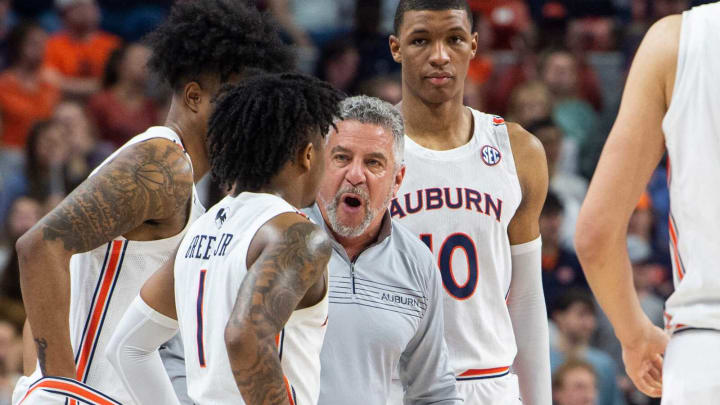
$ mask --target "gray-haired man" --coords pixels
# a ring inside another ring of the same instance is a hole
[[[404,141],[404,132],[401,115],[391,105],[374,98],[359,96],[345,100],[342,105],[342,121],[337,123],[337,131],[331,132],[326,149],[326,173],[317,198],[317,203],[308,213],[315,222],[323,224],[333,238],[334,250],[329,264],[330,282],[329,322],[321,357],[322,363],[320,405],[385,404],[389,396],[393,374],[396,369],[405,389],[405,404],[461,404],[456,390],[454,375],[449,366],[443,331],[443,315],[439,276],[431,253],[419,239],[390,218],[387,206],[402,182],[405,170],[402,160]]]

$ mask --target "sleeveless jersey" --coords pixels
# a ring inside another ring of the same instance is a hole
[[[283,199],[270,194],[245,192],[235,197],[227,196],[194,223],[181,243],[175,261],[175,299],[180,330],[185,346],[188,394],[196,404],[244,403],[233,376],[224,339],[224,331],[232,312],[242,282],[247,272],[246,257],[249,246],[257,231],[267,222],[280,214],[298,211]],[[328,294],[319,303],[311,307],[294,311],[276,341],[291,405],[317,404],[320,384],[320,352],[325,334],[328,309]]]
[[[515,340],[506,301],[511,279],[511,255],[507,227],[521,201],[521,191],[506,126],[502,118],[482,113],[471,109],[474,122],[474,134],[468,143],[455,149],[444,151],[428,150],[405,136],[406,175],[397,196],[391,203],[391,215],[415,233],[430,249],[436,258],[445,291],[444,299],[445,335],[451,364],[458,380],[480,379],[507,374],[516,354]]]
[[[668,157],[668,177],[670,196],[669,231],[675,290],[666,303],[666,324],[670,330],[689,327],[720,329],[720,270],[716,268],[720,258],[720,235],[717,228],[720,223],[720,193],[717,182],[720,177],[720,82],[717,78],[720,67],[720,53],[714,45],[720,43],[720,3],[698,6],[683,13],[675,82],[670,106],[663,121],[663,129]]]
[[[139,293],[142,286],[150,275],[160,268],[174,253],[189,225],[204,212],[193,185],[191,211],[186,226],[176,235],[165,239],[150,241],[131,241],[121,236],[91,251],[73,255],[70,262],[71,284],[70,330],[77,370],[77,379],[126,405],[135,404],[105,355],[106,345],[127,308]],[[168,127],[150,127],[146,132],[131,139],[103,162],[90,176],[94,175],[100,168],[112,160],[123,150],[131,145],[154,138],[164,138],[172,141],[183,149],[179,136]]]

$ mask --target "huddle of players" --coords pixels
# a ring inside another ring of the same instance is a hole
[[[538,218],[547,187],[545,160],[540,143],[520,127],[462,105],[462,90],[469,62],[478,47],[470,10],[465,0],[401,0],[389,46],[395,60],[402,63],[405,127],[393,107],[365,98],[347,99],[318,79],[283,72],[292,70],[291,57],[274,29],[254,7],[230,0],[176,3],[168,20],[148,38],[154,52],[150,65],[175,89],[165,126],[151,128],[119,149],[75,191],[18,242],[24,295],[39,364],[16,387],[13,403],[190,403],[220,403],[237,400],[258,404],[333,403],[341,399],[346,403],[519,403],[550,404],[550,388],[547,326],[541,286]],[[193,186],[209,169],[232,193],[203,215]],[[344,337],[335,339],[332,371],[333,387],[321,394],[320,359],[327,323],[343,322]],[[334,203],[306,210],[311,219],[297,209],[313,206],[325,169],[340,173]],[[360,211],[366,214],[358,233],[335,224]],[[452,264],[467,263],[467,282],[458,284]],[[357,250],[350,245],[367,234],[368,224],[376,233]],[[374,339],[378,352],[366,353],[362,345]],[[392,145],[390,155],[366,149]],[[340,267],[349,269],[343,288]],[[385,135],[369,134],[380,125]],[[341,122],[348,117],[361,127]]]
[[[469,62],[477,48],[477,34],[472,33],[472,15],[465,0],[400,0],[389,47],[395,60],[402,64],[404,133],[380,118],[389,107],[361,97],[348,100],[324,82],[290,72],[293,62],[273,27],[251,6],[232,0],[177,3],[168,21],[149,37],[155,53],[150,64],[175,90],[165,126],[150,128],[117,151],[74,192],[18,242],[23,292],[38,359],[32,375],[19,380],[12,403],[188,403],[222,403],[236,399],[255,404],[333,403],[344,390],[343,403],[434,403],[551,404],[547,322],[540,280],[540,246],[538,218],[547,190],[547,167],[540,142],[518,126],[462,105],[462,90]],[[346,334],[334,335],[333,393],[321,392],[320,360],[327,323],[340,322]],[[210,169],[232,194],[203,214],[193,184]],[[342,372],[369,367],[377,353],[353,357],[346,354],[373,339],[398,353],[393,363],[368,376]],[[414,330],[406,347],[393,348],[391,340],[354,322],[359,314],[375,317],[379,334],[392,328]],[[303,212],[297,209],[313,206],[325,171],[337,174],[336,197]],[[421,257],[431,258],[423,243],[432,251],[431,273],[416,273],[406,251],[423,247]],[[437,398],[416,386],[431,387],[428,376],[451,376],[450,389]],[[364,210],[368,221],[357,233],[336,224]],[[416,281],[416,285],[373,280],[373,273],[403,273]],[[396,199],[381,197],[381,211],[370,206],[382,176]],[[363,265],[363,253],[387,259],[388,269]],[[377,304],[386,311],[404,313],[410,321],[376,317]],[[433,342],[424,361],[406,350]],[[409,374],[437,367],[415,386],[411,386]],[[393,150],[392,159],[378,151],[355,157],[377,144]],[[354,244],[368,226],[376,232],[358,248]],[[433,340],[430,324],[443,326],[445,339]],[[467,262],[466,282],[459,283],[455,272]],[[366,298],[378,294],[392,306]],[[440,281],[447,293],[436,299]],[[185,345],[173,337],[179,328]],[[370,133],[379,126],[385,137]]]

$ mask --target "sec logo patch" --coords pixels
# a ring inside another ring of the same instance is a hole
[[[485,145],[481,151],[482,159],[485,164],[489,166],[493,166],[500,162],[502,156],[499,150],[494,147],[489,145]]]

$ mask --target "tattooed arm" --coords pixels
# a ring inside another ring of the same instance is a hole
[[[289,401],[275,339],[291,315],[306,294],[315,294],[314,303],[323,297],[313,285],[326,283],[323,278],[331,252],[331,245],[324,231],[296,214],[282,214],[263,226],[251,243],[250,252],[256,243],[263,243],[263,234],[270,234],[259,256],[251,266],[240,288],[234,308],[225,330],[225,339],[229,357],[236,383],[246,403],[261,405],[288,405]]]
[[[156,239],[170,235],[136,233],[146,220],[161,225],[178,222],[177,216],[185,212],[192,192],[192,169],[182,150],[169,140],[156,138],[129,147],[82,184],[23,236],[17,242],[23,298],[38,352],[38,358],[43,375],[61,376],[75,378],[75,365],[70,340],[69,324],[70,288],[69,261],[73,254],[89,251],[121,235],[132,233],[142,239]],[[174,233],[183,228],[173,229]],[[172,232],[169,228],[162,232]]]

